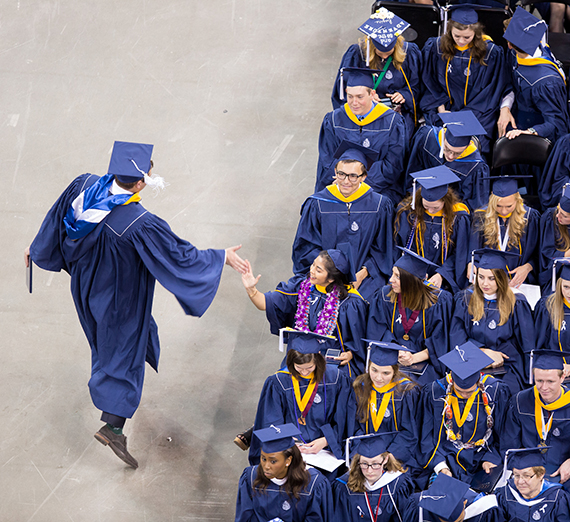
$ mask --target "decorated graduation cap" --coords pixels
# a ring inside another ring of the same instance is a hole
[[[478,22],[478,15],[476,11],[470,7],[462,6],[451,11],[451,20],[452,20],[463,25],[470,25],[474,24]]]
[[[460,181],[460,178],[453,173],[448,167],[442,166],[438,166],[409,174],[414,179],[412,193],[412,209],[415,209],[416,189],[416,182],[420,184],[422,188],[421,197],[430,202],[434,202],[442,199],[447,193],[449,184]]]
[[[406,347],[394,343],[362,339],[369,344],[369,360],[373,363],[379,366],[390,366],[398,364],[399,351],[412,351]]]
[[[472,263],[474,263],[477,268],[488,269],[499,269],[509,273],[509,267],[516,267],[520,256],[518,253],[512,252],[507,252],[486,247],[484,248],[472,251]]]
[[[469,485],[440,472],[428,489],[420,493],[419,502],[420,508],[424,509],[446,521],[454,521],[462,514],[464,507],[464,501],[469,489]]]
[[[336,338],[322,335],[310,331],[306,332],[292,329],[282,329],[281,331],[288,334],[288,349],[293,349],[302,354],[315,354],[328,349],[335,348]]]
[[[127,183],[131,183],[142,179],[150,171],[153,145],[147,144],[136,143],[115,141],[109,165],[108,174],[114,175],[120,182]]]
[[[339,271],[347,276],[349,281],[352,282],[356,281],[356,277],[351,248],[349,243],[339,243],[336,249],[328,249],[327,252],[331,258],[335,266]]]
[[[301,435],[301,433],[297,427],[289,423],[290,424],[276,425],[272,425],[268,428],[257,430],[252,433],[261,441],[261,450],[265,453],[274,453],[286,451],[295,445],[294,437]]]
[[[563,187],[561,197],[559,203],[562,210],[570,213],[570,183],[566,183]]]
[[[545,467],[546,463],[546,453],[550,446],[543,446],[539,447],[516,449],[511,449],[507,451],[506,459],[508,469],[524,469],[537,466]]]
[[[397,38],[411,25],[392,12],[383,7],[375,12],[372,16],[357,29],[368,36],[375,48],[382,52],[387,52],[393,49],[397,41]],[[367,58],[369,55],[369,51],[367,48]],[[367,65],[369,65],[368,58],[367,59]]]
[[[504,34],[504,38],[520,50],[532,56],[534,55],[547,29],[547,26],[544,20],[540,20],[521,7],[517,7],[513,16],[510,21],[507,29]]]
[[[412,251],[404,247],[397,246],[399,249],[403,251],[403,255],[393,265],[404,270],[423,280],[425,277],[430,266],[437,267],[439,266]]]
[[[552,285],[552,292],[554,292],[556,288],[556,276],[558,272],[558,277],[567,281],[570,281],[570,258],[564,257],[553,259]]]
[[[367,170],[378,158],[379,154],[377,150],[365,147],[359,144],[347,140],[343,140],[335,151],[334,156],[338,161],[336,163],[341,161],[354,160],[358,161],[363,164]]]
[[[487,134],[477,118],[472,111],[468,110],[459,111],[439,114],[441,120],[446,128],[445,140],[451,147],[467,147],[471,140],[472,136],[485,135]]]
[[[468,341],[440,357],[439,360],[451,370],[452,374],[453,383],[461,388],[466,389],[470,388],[479,381],[481,370],[492,364],[493,360],[472,343]]]

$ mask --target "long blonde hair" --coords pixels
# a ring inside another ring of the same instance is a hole
[[[566,252],[566,250],[570,249],[570,236],[567,225],[561,225],[558,220],[556,215],[561,205],[557,205],[559,206],[552,209],[553,217],[553,224],[555,231],[555,245],[557,250]]]
[[[366,57],[367,51],[368,53],[369,68],[377,70],[382,69],[381,64],[381,58],[376,54],[375,49],[376,49],[373,43],[368,36],[359,39],[358,43],[362,52],[362,55]],[[392,63],[397,70],[401,70],[403,62],[405,61],[406,55],[404,48],[404,39],[402,36],[398,36],[394,49],[394,53],[392,55]]]
[[[497,302],[500,315],[500,319],[499,326],[504,325],[509,319],[514,310],[516,301],[516,297],[509,286],[509,280],[506,272],[500,269],[491,269],[497,284]],[[479,285],[477,274],[476,280],[473,286],[473,292],[469,301],[468,311],[474,321],[480,321],[484,315],[484,306],[485,300],[484,295]]]
[[[496,249],[499,249],[499,237],[497,204],[501,198],[492,193],[489,197],[487,210],[484,213],[484,217],[477,226],[477,230],[483,232],[484,238],[484,246]],[[516,205],[509,219],[509,238],[507,246],[511,248],[518,247],[521,238],[525,231],[528,221],[525,215],[524,203],[520,194],[516,191],[515,195]]]
[[[555,292],[548,297],[546,301],[546,307],[548,311],[550,318],[552,324],[555,329],[558,329],[564,319],[564,299],[561,288],[563,279],[559,277],[556,283],[556,287]]]
[[[360,455],[356,454],[353,459],[350,468],[349,478],[347,482],[348,488],[352,491],[361,493],[366,491],[365,484],[366,480],[360,468]],[[384,467],[384,472],[407,472],[407,468],[405,469],[402,463],[398,460],[389,452],[383,452],[380,457],[385,458],[388,454],[388,459]]]

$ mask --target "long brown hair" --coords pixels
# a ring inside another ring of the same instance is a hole
[[[566,252],[566,250],[570,249],[570,236],[567,225],[561,225],[558,220],[556,215],[559,209],[560,205],[554,208],[550,211],[553,213],[553,223],[555,231],[555,243],[557,250]]]
[[[368,47],[368,52],[369,68],[376,70],[380,70],[384,67],[381,64],[381,58],[376,54],[375,49],[376,49],[373,43],[368,36],[359,39],[358,43],[362,52],[362,55],[366,57],[367,49]],[[406,55],[404,48],[404,40],[403,36],[398,36],[394,49],[394,53],[392,55],[392,63],[397,70],[401,70],[403,62],[405,61]]]
[[[282,453],[286,459],[290,457],[292,458],[291,462],[287,470],[287,480],[282,487],[290,498],[294,498],[298,500],[300,498],[299,494],[308,486],[310,479],[310,475],[306,468],[300,451],[296,445]],[[267,478],[263,472],[261,465],[258,465],[256,476],[253,483],[254,494],[258,493],[265,494],[265,490],[272,482]]]
[[[474,24],[468,25],[461,24],[453,20],[449,20],[448,23],[446,32],[441,38],[441,43],[442,59],[445,61],[452,59],[455,55],[457,51],[456,45],[451,32],[454,28],[461,31],[468,29],[473,30],[475,34],[470,44],[470,52],[473,59],[481,65],[486,66],[484,59],[487,53],[487,45],[483,37],[484,26],[478,22]]]
[[[408,211],[407,220],[411,228],[417,219],[417,232],[423,237],[426,228],[424,215],[425,211],[423,204],[421,193],[421,186],[416,189],[415,210],[412,210],[412,194],[409,195],[400,202],[398,206],[394,224],[394,237],[396,238],[400,228],[400,220],[403,213]],[[447,193],[443,196],[442,200],[444,204],[443,209],[443,215],[445,218],[445,226],[446,236],[449,240],[450,245],[453,243],[451,239],[453,232],[453,228],[455,220],[455,206],[460,203],[459,197],[453,189],[449,187]]]
[[[363,474],[360,467],[360,455],[356,453],[351,463],[349,477],[347,484],[348,488],[352,491],[361,493],[366,491],[365,484],[366,479]],[[408,470],[403,467],[403,464],[388,452],[385,452],[380,455],[384,458],[388,455],[388,459],[384,467],[384,472],[405,472]]]
[[[550,319],[552,324],[555,329],[558,329],[564,319],[564,299],[561,288],[563,279],[558,277],[556,284],[555,292],[548,297],[546,301],[546,306],[549,313]]]
[[[516,298],[513,292],[509,286],[509,280],[506,272],[500,269],[491,269],[497,285],[497,303],[500,315],[500,319],[499,326],[503,325],[507,322],[514,310]],[[475,277],[475,282],[473,286],[473,292],[469,301],[468,310],[474,321],[480,321],[484,314],[484,306],[485,300],[484,295],[479,285],[477,273]]]
[[[318,383],[322,382],[326,367],[326,362],[323,356],[319,353],[303,354],[293,349],[287,351],[286,362],[287,367],[292,376],[298,379],[302,378],[295,368],[295,365],[300,365],[312,363],[314,362],[315,367],[313,380]]]
[[[484,234],[484,246],[496,249],[499,249],[499,232],[497,220],[499,216],[497,209],[497,204],[501,198],[492,193],[489,197],[487,209],[484,213],[484,218],[476,220],[475,229]],[[515,195],[516,205],[509,219],[509,238],[507,246],[511,248],[518,248],[520,240],[526,229],[528,220],[525,216],[525,212],[524,203],[520,193],[516,192]]]
[[[352,287],[351,283],[348,280],[348,276],[339,271],[335,265],[334,262],[326,250],[322,250],[319,254],[323,261],[323,264],[327,272],[327,278],[332,279],[332,282],[326,286],[326,292],[329,293],[336,287],[339,292],[339,300],[342,301],[347,297],[349,291]]]
[[[401,296],[401,303],[403,307],[412,310],[426,310],[437,302],[438,296],[432,288],[424,284],[423,280],[419,278],[407,271],[399,267],[396,267],[399,272],[400,278],[400,294],[396,294],[391,288],[388,294],[389,299],[392,303],[396,303],[399,295]]]
[[[353,384],[357,402],[357,418],[358,422],[365,423],[368,417],[368,410],[370,397],[373,387],[373,382],[368,372],[357,377]],[[394,389],[397,394],[401,394],[405,391],[416,386],[417,385],[410,380],[408,380],[403,383],[398,384]],[[398,382],[407,377],[400,370],[398,365],[391,365],[394,372],[391,382]]]

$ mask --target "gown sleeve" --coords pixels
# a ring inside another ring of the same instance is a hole
[[[470,340],[467,325],[470,320],[468,309],[469,301],[471,294],[468,290],[465,290],[456,294],[453,314],[450,327],[450,345],[454,347],[461,345]],[[472,342],[480,348],[481,344],[471,339]]]
[[[366,354],[366,347],[362,339],[365,338],[368,310],[368,306],[365,300],[359,295],[351,293],[341,304],[337,320],[339,339],[345,351],[351,351],[354,359],[349,363],[353,369],[355,377],[365,372]]]
[[[522,257],[519,266],[529,262],[533,268],[532,274],[538,279],[538,269],[539,265],[538,258],[540,215],[537,210],[529,207],[526,217],[527,219],[527,226],[525,232],[525,248],[523,248]]]
[[[420,429],[420,436],[419,447],[421,458],[419,459],[422,465],[429,470],[433,472],[434,467],[439,464],[446,461],[446,452],[442,450],[440,442],[445,435],[445,431],[443,429],[441,412],[436,410],[437,403],[432,396],[441,384],[441,380],[437,380],[432,383],[425,385],[421,391],[420,398],[419,415],[421,416]]]
[[[382,290],[377,293],[370,305],[366,336],[367,339],[378,341],[395,342],[396,339],[390,329],[391,318],[389,315],[394,305],[389,301],[387,297],[390,287],[385,285]]]
[[[462,211],[456,213],[453,231],[451,250],[446,260],[441,267],[436,270],[451,286],[454,293],[466,287],[467,281],[466,271],[469,258],[468,242],[470,233],[470,222],[468,213]]]
[[[535,347],[535,328],[532,310],[526,298],[522,295],[516,295],[516,300],[513,315],[515,335],[517,341],[523,352],[522,356],[523,360],[525,382],[528,383],[529,377],[530,353]]]
[[[543,297],[537,304],[534,311],[535,315],[536,345],[536,349],[558,349],[558,346],[550,346],[550,338],[552,326],[550,315],[546,306],[547,297]]]
[[[532,89],[532,98],[537,108],[537,112],[543,116],[544,123],[534,125],[534,128],[538,135],[554,141],[564,134],[568,133],[568,124],[567,120],[568,115],[567,102],[568,97],[566,92],[564,83],[560,81],[547,81],[538,82]]]
[[[439,45],[439,38],[432,37],[427,40],[422,51],[422,78],[424,86],[424,90],[420,105],[423,111],[437,111],[437,107],[450,101],[444,85],[439,82],[439,68],[446,67],[438,51]]]
[[[254,511],[252,486],[251,481],[252,468],[248,467],[243,472],[239,481],[236,505],[236,511],[235,522],[258,522],[258,518]]]
[[[429,309],[431,312],[429,322],[427,319],[427,311],[426,314],[426,320],[429,324],[429,334],[428,331],[425,341],[425,348],[428,349],[430,362],[438,375],[442,375],[446,372],[438,358],[449,351],[449,346],[448,342],[449,336],[449,328],[453,305],[453,299],[450,293],[444,290],[441,290],[436,304]]]
[[[546,209],[550,207],[555,207],[559,202],[563,186],[570,180],[570,135],[566,134],[557,140],[549,156],[542,173],[538,180],[538,193],[542,207]]]
[[[556,209],[547,209],[541,217],[539,225],[540,229],[539,269],[538,280],[543,294],[551,293],[552,267],[554,258],[564,256],[564,251],[558,251],[556,244],[556,236],[554,222],[556,218]]]
[[[301,217],[298,226],[292,249],[293,270],[295,274],[304,274],[308,273],[310,266],[323,248],[323,243],[321,223],[321,214],[317,200],[310,197],[304,203],[301,210]]]
[[[407,42],[406,47],[406,57],[403,63],[402,68],[411,88],[411,93],[406,83],[405,87],[398,91],[405,99],[405,108],[413,114],[415,101],[416,115],[419,120],[419,108],[420,99],[422,56],[419,48],[415,43]]]
[[[398,432],[389,446],[388,451],[394,455],[399,460],[405,464],[411,461],[415,461],[418,447],[418,437],[419,439],[417,420],[418,408],[418,404],[420,396],[420,386],[415,386],[404,391],[402,402],[402,408],[398,425]]]
[[[522,441],[522,428],[520,420],[521,418],[517,406],[517,399],[521,392],[511,397],[506,411],[505,420],[500,440],[500,448],[502,459],[508,449],[517,448],[523,448]]]
[[[279,283],[275,291],[265,293],[266,303],[266,316],[270,326],[271,333],[275,335],[279,334],[279,329],[288,326],[293,326],[297,306],[298,288],[305,276],[294,276],[289,281]]]
[[[321,473],[315,470],[318,475],[312,492],[311,497],[307,511],[305,513],[303,520],[309,522],[328,522],[333,520],[333,502],[331,486],[327,479],[324,478]]]

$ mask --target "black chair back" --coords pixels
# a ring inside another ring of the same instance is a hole
[[[512,140],[505,137],[499,138],[495,143],[493,149],[493,157],[492,170],[508,165],[517,164],[525,164],[539,166],[543,166],[547,160],[552,148],[552,143],[547,139],[539,136],[527,134],[521,134]]]

